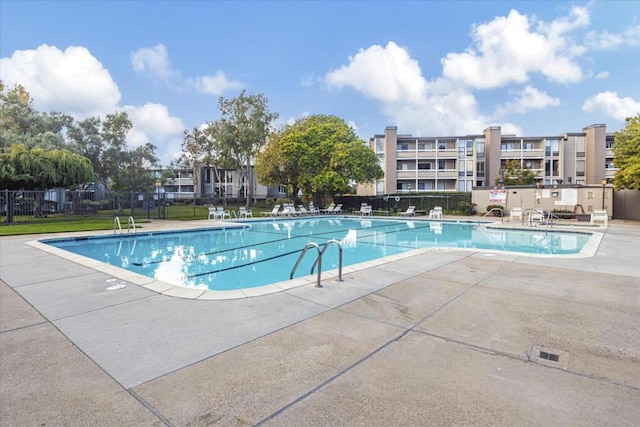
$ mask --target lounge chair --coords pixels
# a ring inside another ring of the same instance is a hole
[[[272,211],[268,212],[262,212],[262,216],[274,217],[277,216],[281,206],[282,205],[278,204],[273,207]]]
[[[521,207],[514,207],[516,208],[512,208],[510,212],[510,220],[517,220],[515,219],[522,220],[523,218],[523,211]]]
[[[608,214],[606,210],[600,209],[595,209],[592,213],[591,215],[590,224],[595,224],[596,221],[603,221],[604,226],[608,225]]]
[[[317,207],[315,207],[313,202],[310,202],[309,207],[309,209],[308,209],[311,215],[317,215],[321,212],[320,211]]]
[[[311,215],[311,212],[306,209],[303,205],[298,205],[298,214],[302,216],[306,216]]]
[[[338,214],[342,213],[342,204],[339,204],[335,206],[335,207],[331,212],[331,214]]]
[[[322,209],[319,211],[325,214],[329,214],[332,213],[335,207],[335,204],[333,203],[331,203],[327,208],[323,209]]]
[[[401,212],[400,215],[403,216],[407,217],[408,216],[415,216],[415,206],[409,206],[405,212]]]
[[[245,208],[247,207],[239,207],[239,218],[253,218],[252,211],[248,209]]]
[[[283,210],[278,213],[278,216],[294,216],[298,215],[293,204],[284,204],[283,206]]]
[[[441,219],[443,218],[443,214],[442,207],[437,206],[430,210],[429,214],[429,218],[432,219]]]

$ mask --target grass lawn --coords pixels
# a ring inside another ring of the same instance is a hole
[[[0,225],[0,236],[65,232],[84,231],[106,230],[113,229],[114,222],[110,211],[101,212],[100,210],[99,214],[104,215],[102,219],[88,218],[82,218],[65,220],[61,217],[59,221],[34,222],[24,224]],[[179,221],[202,220],[208,218],[208,207],[204,206],[196,206],[194,211],[194,205],[171,205],[166,207],[166,219]],[[136,225],[141,229],[145,225],[138,225],[147,222],[148,211],[141,209],[136,209],[134,213]],[[125,209],[126,214],[121,216],[121,223],[123,228],[126,227],[126,219],[131,212]],[[260,212],[265,210],[258,208],[252,208],[254,217],[260,217]],[[149,214],[151,220],[157,217],[157,212],[155,209]],[[237,206],[228,205],[224,208],[237,212]]]
[[[74,220],[55,222],[46,222],[38,223],[18,224],[6,226],[0,226],[0,236],[20,235],[27,234],[54,233],[62,232],[85,231],[104,230],[113,229],[113,219],[79,219]]]

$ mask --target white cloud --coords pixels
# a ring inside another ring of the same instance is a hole
[[[376,99],[385,102],[420,102],[427,89],[427,83],[421,74],[421,70],[416,60],[412,59],[405,49],[390,41],[386,47],[374,45],[365,50],[361,49],[355,56],[349,58],[349,64],[327,73],[325,79],[329,86],[340,88],[347,86],[351,86],[369,98]]]
[[[596,79],[604,79],[608,78],[610,73],[608,71],[605,71],[598,73],[593,77]]]
[[[637,47],[640,46],[640,25],[635,25],[628,28],[623,33],[597,32],[593,31],[588,33],[586,39],[586,45],[592,49],[611,49],[623,46]]]
[[[532,29],[532,25],[537,23],[535,18],[530,18],[512,9],[508,16],[495,18],[489,22],[475,27],[471,33],[476,45],[461,53],[449,53],[442,59],[443,76],[474,88],[483,89],[501,87],[511,83],[523,83],[528,81],[530,73],[540,73],[550,80],[563,83],[579,82],[583,77],[581,67],[573,60],[585,52],[584,47],[574,44],[569,37],[569,33],[590,23],[587,8],[573,7],[569,16],[557,19],[548,24],[541,22]]]
[[[164,105],[152,103],[147,103],[140,107],[126,106],[124,108],[133,124],[133,127],[127,135],[127,141],[131,146],[136,147],[149,142],[157,147],[157,154],[160,159],[161,163],[166,164],[175,159],[174,152],[176,147],[180,147],[183,132],[185,127],[181,119],[170,115],[168,108]]]
[[[40,111],[60,111],[81,118],[113,112],[121,97],[119,89],[108,71],[86,48],[79,46],[72,46],[63,51],[56,47],[43,44],[34,50],[18,50],[10,57],[0,59],[0,78],[7,85],[22,84],[34,99],[34,106]]]
[[[527,86],[523,90],[517,91],[512,91],[514,98],[514,102],[506,104],[497,108],[495,116],[499,117],[510,114],[523,114],[529,111],[543,109],[552,106],[556,106],[560,105],[560,99],[549,96],[546,92],[541,91],[536,88],[531,86]]]
[[[180,135],[184,131],[185,127],[181,119],[170,115],[167,107],[161,104],[151,103],[147,103],[140,107],[127,106],[123,108],[129,116],[135,127],[156,138],[164,138],[170,136]]]
[[[616,92],[606,91],[607,92],[602,92],[590,97],[585,101],[582,107],[583,110],[588,112],[604,114],[619,121],[624,121],[625,118],[634,116],[640,113],[640,102],[628,97],[621,98]]]
[[[132,53],[131,54],[131,62],[133,67],[136,72],[145,72],[164,81],[168,81],[173,76],[178,73],[171,68],[166,47],[162,44],[159,44],[150,48],[141,48]]]
[[[385,47],[376,45],[361,50],[354,56],[350,58],[348,64],[329,72],[324,76],[329,87],[352,87],[368,98],[378,101],[382,112],[389,118],[390,122],[407,132],[418,134],[455,134],[476,133],[488,125],[489,118],[479,113],[475,97],[464,87],[448,79],[442,78],[429,82],[422,76],[420,67],[407,51],[393,42],[389,42]]]
[[[185,88],[190,88],[202,93],[218,96],[229,90],[242,89],[245,85],[240,81],[228,79],[224,72],[219,70],[213,75],[207,75],[187,78],[178,80],[181,71],[171,68],[168,52],[166,48],[163,44],[159,44],[153,47],[147,47],[141,48],[131,53],[131,62],[133,67],[136,72],[143,72],[148,74],[163,81],[175,90],[182,90]]]
[[[200,92],[213,95],[218,96],[229,90],[241,89],[245,86],[242,82],[235,80],[230,80],[226,77],[225,73],[221,71],[217,71],[216,75],[210,76],[203,76],[195,78],[190,78],[185,81],[186,85],[194,88]]]

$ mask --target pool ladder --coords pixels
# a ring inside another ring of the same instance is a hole
[[[325,243],[322,249],[320,249],[319,245],[313,242],[307,243],[304,248],[292,270],[290,274],[290,279],[293,279],[293,275],[307,252],[311,248],[316,248],[318,255],[311,268],[310,274],[313,274],[315,267],[318,266],[316,287],[322,287],[321,281],[322,259],[323,256],[330,244],[334,244],[338,247],[339,253],[338,281],[343,281],[342,276],[342,256],[343,252],[341,242],[332,238]]]
[[[115,234],[119,231],[120,234],[122,234],[122,229],[120,219],[117,215],[114,218],[114,234]],[[131,227],[133,230],[135,235],[136,234],[137,234],[135,222],[133,217],[131,216],[130,216],[127,221],[127,230],[129,234]]]

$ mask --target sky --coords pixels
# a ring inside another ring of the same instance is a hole
[[[489,126],[502,126],[502,133],[523,136],[550,136],[579,131],[592,124],[605,123],[609,133],[624,128],[625,118],[640,113],[640,2],[636,1],[331,1],[29,1],[1,0],[0,5],[0,78],[6,86],[21,84],[30,93],[39,112],[62,111],[80,119],[126,110],[134,125],[127,139],[132,147],[151,141],[164,165],[179,155],[183,132],[219,118],[218,98],[233,98],[241,92],[266,95],[269,111],[280,114],[275,126],[287,125],[308,114],[335,115],[345,120],[365,142],[389,126],[398,126],[398,133],[419,136],[459,136],[480,134]]]

